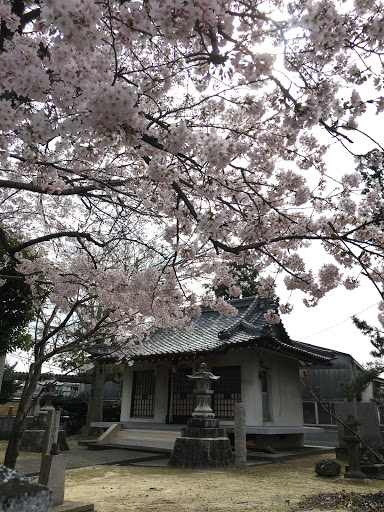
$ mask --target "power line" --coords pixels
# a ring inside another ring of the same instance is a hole
[[[334,325],[317,332],[313,334],[307,336],[303,338],[303,340],[324,332],[334,328],[348,321],[354,317],[355,316],[360,314],[377,305],[380,302],[376,302],[370,306],[350,316],[344,320]]]

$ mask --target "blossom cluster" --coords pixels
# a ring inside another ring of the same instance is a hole
[[[70,41],[79,47],[85,47],[93,46],[97,41],[96,32],[93,27],[100,21],[100,14],[95,2],[91,0],[45,0],[42,8],[41,17],[48,26],[53,25],[62,35],[66,41]]]
[[[379,175],[374,175],[364,191],[366,169],[381,169],[383,157],[380,135],[366,121],[373,112],[380,119],[384,108],[381,60],[383,16],[376,2],[357,0],[352,4],[327,0],[297,0],[288,4],[275,0],[259,3],[217,0],[105,2],[86,0],[29,0],[21,17],[14,12],[12,1],[0,5],[3,35],[0,56],[0,97],[1,228],[19,241],[20,270],[32,285],[42,281],[52,288],[50,299],[64,314],[76,300],[94,300],[109,316],[109,328],[120,340],[130,334],[142,342],[151,328],[176,326],[200,314],[199,300],[191,291],[197,281],[209,281],[213,286],[226,285],[232,297],[240,297],[242,282],[228,271],[227,262],[248,263],[259,273],[259,293],[274,298],[276,280],[282,274],[288,292],[299,291],[311,307],[338,285],[355,290],[364,274],[378,291],[384,292],[383,190]],[[356,161],[340,169],[326,159],[328,146],[339,143],[340,151],[353,149]],[[316,243],[327,253],[320,269],[301,251]],[[207,302],[222,314],[235,315],[234,309],[221,300]],[[358,146],[363,126],[368,127],[363,150]],[[280,313],[289,313],[292,307],[284,298]],[[24,242],[35,257],[23,259]],[[276,311],[268,312],[268,322],[278,322]]]

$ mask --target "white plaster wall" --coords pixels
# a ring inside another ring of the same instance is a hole
[[[168,378],[169,366],[161,365],[156,366],[150,363],[137,363],[132,366],[125,365],[123,380],[122,400],[120,421],[123,422],[166,423],[166,419],[168,403]],[[130,413],[132,397],[133,377],[134,371],[143,371],[146,370],[155,370],[155,393],[154,414],[154,418],[147,418],[131,417]]]
[[[261,382],[259,378],[259,360],[258,353],[253,349],[245,349],[242,351],[241,369],[242,383],[241,381],[242,401],[246,407],[246,425],[252,425],[254,426],[263,424],[262,404],[261,395]]]
[[[241,377],[242,401],[246,406],[246,426],[301,426],[303,421],[300,382],[298,372],[298,364],[296,360],[283,357],[267,351],[260,352],[260,349],[252,348],[231,350],[224,354],[208,357],[204,359],[210,368],[217,366],[241,366]],[[168,400],[168,378],[170,366],[165,364],[157,364],[143,363],[125,367],[122,398],[121,421],[127,422],[166,423]],[[133,371],[155,369],[156,381],[154,418],[130,418],[130,411],[132,392]],[[263,359],[264,367],[269,369],[269,380],[271,415],[271,422],[263,422],[261,394],[261,382],[259,378],[259,359]],[[231,421],[221,421],[222,425],[234,423]],[[192,362],[185,365],[192,366]]]
[[[296,360],[282,357],[270,358],[270,374],[271,380],[270,385],[271,389],[272,421],[274,426],[298,426],[303,424],[303,416],[300,384],[298,369],[298,364]]]
[[[241,365],[241,377],[242,401],[246,407],[246,426],[301,426],[303,422],[302,402],[300,384],[298,373],[298,364],[296,360],[274,354],[266,350],[262,351],[256,348],[231,350],[224,355],[208,364],[214,366]],[[264,367],[268,369],[271,416],[271,421],[263,422],[261,391],[261,382],[259,378],[259,362],[262,358]],[[232,422],[222,421],[224,425]]]

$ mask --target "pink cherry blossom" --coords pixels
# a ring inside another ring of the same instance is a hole
[[[108,312],[119,342],[129,333],[142,341],[155,326],[176,326],[199,314],[198,299],[191,299],[197,281],[210,281],[214,286],[225,284],[234,298],[241,295],[241,286],[226,268],[227,262],[247,262],[260,273],[260,292],[269,298],[275,295],[275,280],[282,274],[288,291],[301,290],[308,305],[314,305],[336,286],[357,287],[363,275],[371,281],[375,290],[383,294],[383,199],[380,181],[374,180],[364,195],[363,170],[382,165],[383,150],[376,133],[367,133],[365,151],[353,150],[357,167],[336,172],[326,158],[329,144],[339,143],[340,151],[352,151],[350,145],[371,112],[382,115],[380,48],[384,45],[383,16],[373,2],[356,2],[350,5],[329,0],[283,3],[272,0],[257,7],[235,1],[211,0],[119,3],[78,0],[46,0],[38,4],[27,1],[28,22],[13,11],[12,2],[3,2],[0,9],[6,32],[0,51],[0,96],[1,225],[6,237],[12,232],[20,242],[19,247],[4,247],[20,259],[20,269],[30,283],[49,282],[53,292],[50,299],[62,312],[70,310],[75,297],[92,297]],[[311,244],[321,245],[329,258],[319,270],[301,252]],[[145,251],[148,266],[129,268],[124,258]],[[25,243],[37,256],[27,264],[22,256]],[[232,309],[218,301],[213,307],[232,315]]]

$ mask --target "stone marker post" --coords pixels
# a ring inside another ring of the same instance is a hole
[[[235,428],[234,432],[235,450],[235,467],[242,469],[246,469],[247,454],[246,441],[246,413],[245,404],[241,403],[235,403]]]
[[[59,454],[59,446],[56,441],[52,446],[50,454],[43,454],[39,477],[39,483],[46,486],[52,490],[52,502],[53,506],[62,505],[64,501],[65,477],[65,456]]]
[[[48,402],[44,408],[46,411],[46,422],[42,446],[43,447],[39,477],[39,483],[46,486],[52,490],[52,505],[60,510],[85,512],[94,510],[94,506],[92,503],[68,501],[64,501],[65,481],[65,456],[59,453],[59,444],[57,443],[58,437],[60,417],[60,411],[55,410],[51,402],[55,395],[49,390]],[[36,512],[44,512],[37,509]]]
[[[46,409],[46,421],[44,434],[42,444],[42,455],[39,476],[39,483],[46,486],[52,490],[52,502],[54,506],[63,504],[64,498],[65,476],[65,457],[59,454],[59,446],[57,442],[58,436],[60,417],[61,413],[52,406],[51,402],[53,394],[52,391]]]
[[[94,511],[94,504],[86,502],[81,502],[66,500],[64,500],[65,484],[65,455],[59,454],[59,444],[53,442],[50,454],[43,454],[41,467],[39,477],[39,484],[42,484],[48,487],[52,493],[52,503],[53,507],[52,512],[56,511],[79,512],[89,512]],[[36,511],[28,508],[25,512],[43,512],[43,510],[37,509]],[[16,510],[13,512],[23,512],[25,511]],[[3,510],[0,507],[0,512]]]

